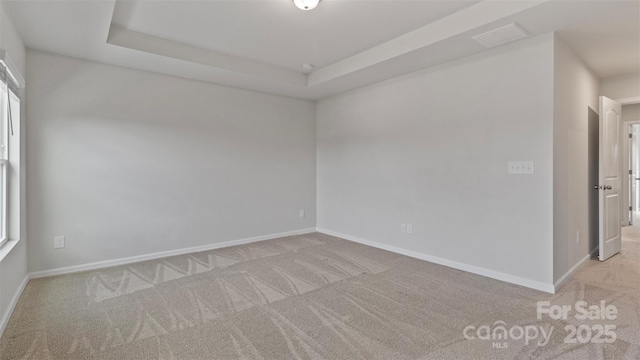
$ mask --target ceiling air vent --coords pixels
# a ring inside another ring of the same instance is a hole
[[[524,38],[529,36],[529,34],[517,25],[513,23],[506,26],[486,32],[482,34],[473,37],[474,40],[486,47],[489,48],[493,47]]]

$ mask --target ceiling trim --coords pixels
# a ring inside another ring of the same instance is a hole
[[[265,80],[305,88],[310,88],[336,80],[400,57],[420,49],[424,49],[451,38],[540,5],[552,0],[534,0],[502,1],[485,0],[427,25],[357,54],[315,70],[307,74],[275,65],[230,54],[207,49],[132,30],[119,25],[115,20],[130,16],[131,7],[121,0],[116,0],[107,40],[108,44],[114,45],[229,71],[261,78]]]
[[[263,78],[269,80],[303,87],[307,87],[307,76],[303,73],[287,69],[282,67],[219,52],[209,50],[147,34],[127,29],[111,23],[107,40],[109,44],[186,61]]]
[[[517,1],[497,1],[485,0],[432,23],[343,60],[316,70],[309,74],[309,87],[314,86],[363,69],[426,47],[482,26],[540,5],[551,0]]]

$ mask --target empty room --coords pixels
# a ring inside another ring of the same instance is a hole
[[[0,359],[155,359],[159,360],[272,359],[640,359],[640,0],[0,0]]]

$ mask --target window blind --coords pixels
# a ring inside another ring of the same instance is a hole
[[[16,83],[4,64],[0,62],[0,80],[3,84],[3,85],[7,86],[10,91],[16,96],[20,99],[20,85]]]

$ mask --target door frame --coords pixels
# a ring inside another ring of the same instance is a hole
[[[630,168],[629,167],[629,142],[628,140],[631,128],[629,127],[632,125],[640,124],[640,120],[634,120],[630,121],[623,121],[621,139],[622,145],[622,161],[623,165],[622,170],[622,189],[623,193],[621,205],[621,226],[629,226],[630,222],[629,213],[629,206],[631,205],[629,201],[629,176],[628,176]]]

